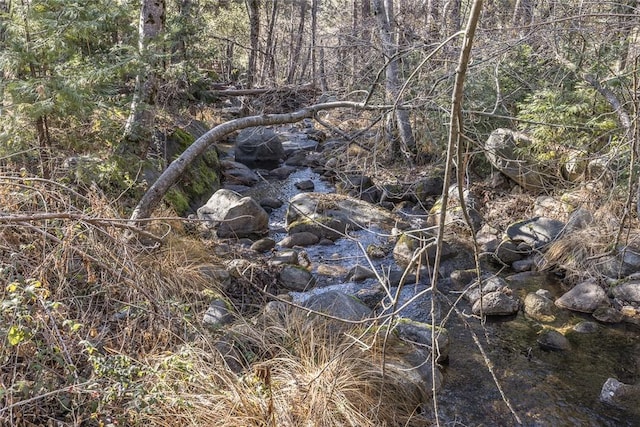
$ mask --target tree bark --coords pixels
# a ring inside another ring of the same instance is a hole
[[[247,80],[247,87],[252,88],[256,79],[257,65],[257,58],[259,51],[260,21],[260,15],[259,0],[248,0],[248,9],[250,25],[250,48],[248,61]]]
[[[306,16],[307,4],[306,0],[300,0],[300,16],[299,23],[297,31],[297,37],[295,37],[295,44],[292,52],[290,66],[286,81],[288,84],[292,84],[295,79],[295,75],[299,64],[300,56],[304,34],[305,20]]]
[[[340,108],[372,109],[385,109],[389,106],[373,106],[355,102],[341,101],[314,105],[291,113],[253,116],[236,119],[219,125],[210,130],[199,138],[190,146],[175,160],[169,166],[143,196],[135,208],[130,218],[133,222],[143,219],[148,218],[169,189],[182,175],[193,161],[204,153],[211,145],[232,132],[250,127],[290,123],[298,122],[305,118],[313,118],[319,111]]]
[[[265,47],[266,57],[263,62],[262,67],[262,84],[265,84],[265,79],[268,74],[272,84],[275,84],[276,80],[275,61],[275,52],[274,29],[277,20],[278,0],[273,0],[273,2],[270,14],[270,19],[268,23],[268,28]]]
[[[378,27],[381,40],[383,53],[387,62],[385,70],[385,87],[388,97],[397,104],[401,104],[400,81],[400,70],[397,55],[397,48],[394,43],[390,24],[385,6],[383,0],[373,0],[374,12],[378,22]],[[395,108],[395,117],[400,139],[400,151],[408,160],[412,161],[415,155],[416,145],[413,135],[408,111],[401,107]]]
[[[125,153],[132,153],[144,160],[151,142],[153,122],[155,114],[154,109],[158,84],[159,48],[157,43],[160,42],[165,25],[165,0],[142,0],[139,19],[139,37],[138,48],[139,54],[146,66],[137,75],[133,98],[130,109],[130,114],[126,123],[120,152]]]

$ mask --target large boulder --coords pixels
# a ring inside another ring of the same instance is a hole
[[[236,138],[235,147],[235,160],[250,167],[260,167],[270,169],[277,167],[285,156],[283,145],[275,131],[271,129],[263,127],[254,127],[241,130]]]
[[[445,225],[458,224],[464,224],[466,220],[460,201],[458,187],[452,184],[448,190],[447,212]],[[468,190],[464,190],[463,193],[464,202],[471,224],[470,224],[475,233],[483,226],[483,220],[477,209],[478,203],[472,193]],[[429,216],[427,220],[427,225],[432,226],[438,226],[440,222],[440,212],[442,208],[442,196],[436,200],[429,212]]]
[[[340,319],[351,321],[358,321],[366,318],[371,315],[371,309],[354,296],[351,296],[337,290],[332,290],[314,295],[304,302],[303,306],[311,310],[318,312]]]
[[[608,302],[608,299],[606,293],[595,279],[590,279],[577,285],[570,290],[555,301],[555,303],[558,307],[580,312],[588,313],[592,313],[598,308]]]
[[[293,197],[290,201],[286,216],[287,231],[291,234],[304,231],[313,233],[319,237],[334,240],[341,237],[349,229],[367,229],[373,226],[380,227],[388,231],[393,227],[402,222],[399,217],[370,203],[346,195],[317,193],[301,193]]]
[[[623,383],[614,378],[608,378],[601,388],[600,401],[615,408],[623,410],[640,417],[640,385],[631,385]]]
[[[226,184],[235,185],[254,186],[260,180],[259,176],[255,172],[245,165],[241,163],[228,160],[224,160],[220,162],[220,164]]]
[[[566,224],[564,222],[549,218],[541,217],[535,217],[530,219],[517,222],[509,226],[506,231],[507,237],[513,241],[518,242],[523,242],[532,248],[539,249],[556,240],[561,234],[565,228]]]
[[[214,193],[205,205],[199,208],[197,212],[199,219],[207,221],[207,225],[213,228],[217,228],[217,235],[222,238],[235,237],[250,237],[265,234],[268,230],[269,217],[265,210],[253,199],[249,197],[243,197],[237,193],[226,189],[222,189]]]
[[[541,165],[532,157],[526,155],[527,149],[532,144],[532,140],[524,134],[507,129],[497,129],[491,133],[485,144],[485,154],[490,163],[497,169],[514,181],[526,190],[539,191],[543,190],[545,172]]]
[[[618,247],[615,254],[603,257],[597,265],[598,271],[608,277],[616,279],[623,278],[640,271],[640,248],[628,246],[626,247]]]

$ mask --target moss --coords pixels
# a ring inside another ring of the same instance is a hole
[[[180,215],[184,215],[190,211],[195,211],[200,205],[204,204],[213,193],[220,188],[219,165],[218,155],[215,149],[209,149],[201,156],[189,167],[175,187],[178,193],[169,194],[164,198],[176,211]],[[173,148],[174,153],[170,153],[171,160],[174,160],[195,141],[195,137],[186,131],[180,128],[176,128],[169,138],[174,141]]]
[[[175,210],[178,215],[184,215],[188,211],[190,207],[188,198],[184,192],[174,187],[169,190],[165,195],[165,199]]]

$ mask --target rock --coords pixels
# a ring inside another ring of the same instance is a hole
[[[314,182],[310,180],[304,180],[295,183],[294,186],[298,189],[302,191],[314,191],[312,190],[316,187],[315,186]]]
[[[236,138],[235,147],[235,160],[252,168],[259,167],[270,169],[277,167],[285,155],[282,144],[277,134],[271,129],[263,127],[254,127],[241,130]]]
[[[250,249],[260,253],[268,252],[269,251],[275,247],[275,241],[272,239],[267,237],[256,241],[250,247]]]
[[[207,225],[213,228],[217,228],[217,235],[222,238],[235,237],[248,237],[265,234],[268,230],[269,215],[266,212],[256,201],[249,197],[244,197],[234,192],[225,189],[221,189],[214,193],[206,204],[198,209],[197,214],[199,219],[207,221]]]
[[[598,265],[598,270],[603,274],[608,277],[617,279],[626,277],[636,272],[640,271],[640,249],[629,247],[619,247],[616,255],[604,257]]]
[[[594,218],[592,213],[588,210],[583,208],[579,208],[572,212],[567,222],[564,233],[566,234],[584,229],[590,225],[594,222]]]
[[[290,235],[286,237],[278,243],[278,245],[287,248],[291,248],[295,246],[308,246],[313,245],[319,242],[319,236],[310,232],[302,231]]]
[[[382,259],[387,256],[387,251],[382,247],[378,245],[373,244],[369,244],[366,248],[366,255],[373,259]]]
[[[640,385],[630,385],[622,383],[616,379],[612,378],[608,378],[603,385],[600,395],[600,401],[615,408],[623,410],[640,417]]]
[[[345,278],[346,281],[360,282],[370,278],[375,278],[376,276],[375,272],[368,268],[360,265],[357,265],[350,269]]]
[[[270,266],[278,266],[286,264],[293,265],[298,265],[298,252],[294,250],[284,250],[277,252],[269,261]]]
[[[593,333],[597,332],[599,328],[598,324],[594,322],[590,321],[582,321],[577,324],[573,326],[572,330],[578,333],[584,334]]]
[[[432,197],[441,196],[444,184],[443,176],[432,176],[428,177],[422,178],[415,183],[414,188],[415,196],[419,202],[424,203],[429,202]]]
[[[510,240],[502,240],[498,245],[494,252],[494,256],[502,263],[506,265],[511,265],[515,262],[521,260],[525,254],[519,251],[516,244]]]
[[[371,309],[361,302],[357,298],[336,290],[332,290],[318,294],[313,295],[304,302],[303,306],[312,310],[342,319],[353,321],[358,321],[367,318],[371,315]]]
[[[280,208],[283,204],[284,203],[280,200],[275,198],[267,198],[260,199],[259,203],[263,208],[267,208],[276,209]]]
[[[369,203],[373,204],[377,204],[380,200],[381,192],[378,188],[374,187],[370,187],[364,190],[359,190],[355,189],[351,190],[347,193],[349,196],[357,198]]]
[[[518,273],[534,270],[533,269],[535,265],[535,261],[533,259],[529,258],[528,259],[518,260],[513,262],[511,266],[514,271]]]
[[[233,316],[225,300],[221,298],[215,298],[210,304],[203,317],[203,323],[208,326],[214,328],[218,328],[233,321]]]
[[[354,190],[358,193],[360,193],[374,186],[374,184],[370,177],[363,175],[345,175],[347,176],[341,177],[341,181],[336,184],[336,188],[341,194],[346,194]]]
[[[399,309],[398,316],[420,322],[428,323],[432,323],[432,295],[430,286],[419,284],[408,286],[403,286],[400,291],[397,302],[394,306],[387,296],[381,303],[383,310],[383,314],[387,314],[391,312],[395,309]],[[437,323],[441,318],[441,304],[436,298],[435,305],[435,319]],[[390,288],[391,295],[395,295],[397,288]]]
[[[612,295],[617,299],[629,303],[636,304],[640,304],[640,282],[634,281],[623,283],[613,287],[611,290]]]
[[[409,265],[415,254],[420,250],[420,256],[416,257],[415,262],[423,265],[433,265],[436,253],[435,238],[422,233],[415,234],[403,233],[397,240],[393,250],[393,255],[394,259],[399,266],[405,268]],[[441,260],[445,260],[454,257],[456,253],[448,242],[443,242]]]
[[[559,307],[575,311],[587,313],[592,313],[600,306],[607,303],[608,301],[605,291],[602,289],[594,279],[590,279],[577,285],[569,291],[556,300],[555,304]]]
[[[507,236],[512,240],[518,242],[523,242],[532,248],[539,249],[547,245],[557,239],[565,227],[565,222],[543,217],[534,217],[534,218],[517,222],[509,226],[506,231]]]
[[[552,300],[544,296],[537,293],[530,293],[526,295],[524,302],[524,311],[527,316],[535,320],[543,322],[553,322],[555,319],[555,311],[556,309]]]
[[[316,286],[316,278],[307,270],[301,267],[293,265],[284,265],[279,275],[279,282],[286,289],[298,292],[303,292]]]
[[[466,220],[459,201],[459,193],[456,185],[452,185],[448,191],[448,201],[446,225],[457,223],[460,224],[465,224]],[[463,190],[463,197],[471,223],[471,226],[474,232],[479,231],[483,224],[483,220],[476,208],[477,203],[474,196],[467,190]],[[440,219],[440,211],[442,208],[442,197],[440,197],[431,208],[429,212],[429,216],[427,220],[427,225],[432,226],[438,226]]]
[[[500,291],[495,292],[490,292],[477,299],[473,305],[472,312],[477,315],[485,315],[489,316],[504,315],[511,315],[517,313],[519,306],[518,300]]]
[[[223,160],[219,163],[222,169],[222,173],[225,179],[225,184],[234,185],[252,186],[259,182],[260,178],[255,172],[245,165],[241,163],[228,160]]]
[[[199,267],[199,271],[202,275],[211,279],[214,285],[219,285],[223,288],[227,287],[231,281],[231,276],[225,266],[210,264],[206,264]]]
[[[616,309],[612,307],[599,307],[593,312],[592,316],[597,320],[604,323],[620,323],[623,319],[623,313]]]
[[[506,281],[502,278],[497,276],[492,276],[488,277],[482,277],[482,294],[485,295],[491,292],[500,292],[504,290],[508,289],[508,285]],[[463,296],[472,306],[479,299],[481,294],[479,285],[476,279],[469,287]]]
[[[560,351],[565,351],[570,349],[570,344],[566,337],[559,332],[555,330],[549,329],[544,329],[541,333],[537,340],[537,342],[541,349],[545,350]]]
[[[433,342],[433,328],[431,324],[416,321],[404,318],[400,318],[395,322],[394,329],[400,339],[422,346],[431,350]],[[449,356],[449,336],[448,331],[444,328],[436,327],[435,341],[438,355],[435,361],[440,362],[447,360]]]
[[[526,190],[539,191],[544,190],[544,180],[543,178],[546,174],[542,166],[531,157],[526,157],[526,153],[531,151],[526,149],[532,144],[532,140],[527,136],[521,133],[506,129],[496,129],[491,134],[485,143],[484,150],[486,156],[489,161],[494,167],[514,181]]]
[[[384,184],[380,186],[381,196],[381,202],[386,202],[399,203],[403,201],[413,201],[412,191],[410,191],[410,188],[401,184]]]
[[[466,287],[473,281],[477,278],[477,273],[476,269],[469,269],[465,270],[457,270],[451,273],[450,277],[453,283],[457,289],[461,289]]]
[[[386,276],[387,281],[389,286],[394,287],[399,286],[404,277],[403,285],[406,284],[416,284],[416,274],[405,274],[405,270],[390,270]]]
[[[272,176],[278,179],[283,180],[289,177],[292,173],[296,171],[296,168],[291,166],[286,165],[277,168],[270,171],[270,176]]]
[[[286,216],[287,230],[291,233],[303,231],[309,231],[321,238],[327,238],[335,240],[343,236],[348,226],[356,229],[369,228],[373,225],[389,231],[398,224],[404,224],[401,218],[367,202],[344,195],[316,193],[302,193],[293,197],[290,201]]]

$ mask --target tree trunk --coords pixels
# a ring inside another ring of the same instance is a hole
[[[265,78],[268,74],[272,84],[276,84],[275,57],[275,50],[274,29],[277,20],[278,2],[277,0],[273,0],[272,8],[271,9],[265,48],[266,56],[262,65],[262,84],[265,85]]]
[[[311,77],[311,81],[314,87],[317,86],[318,75],[317,64],[318,60],[317,56],[317,17],[319,6],[319,0],[312,0],[311,13]]]
[[[392,101],[399,105],[395,110],[395,118],[400,140],[399,150],[408,160],[412,161],[415,155],[416,144],[413,135],[408,110],[401,107],[402,99],[400,92],[400,72],[399,63],[397,57],[397,48],[393,43],[391,27],[383,0],[374,0],[373,4],[376,17],[382,45],[382,51],[387,62],[385,70],[385,87],[387,95]]]
[[[250,48],[248,61],[247,80],[247,87],[252,88],[256,79],[257,63],[257,58],[259,50],[260,15],[259,0],[248,0],[248,7],[250,26]]]
[[[158,85],[158,67],[160,63],[158,59],[161,53],[159,45],[165,25],[165,0],[143,0],[140,11],[139,22],[139,37],[138,48],[140,56],[146,66],[137,75],[133,98],[130,109],[130,113],[126,125],[120,152],[134,154],[144,160],[151,142],[153,123],[155,114],[154,109]]]
[[[299,23],[297,31],[297,37],[295,37],[295,44],[292,52],[289,72],[286,80],[287,84],[291,84],[295,81],[295,76],[299,63],[301,50],[304,37],[304,32],[307,4],[306,0],[300,0],[300,16]]]
[[[251,127],[272,125],[298,122],[305,118],[313,118],[319,111],[338,108],[373,109],[389,108],[385,106],[373,106],[360,103],[344,101],[333,102],[313,105],[291,113],[281,114],[266,114],[235,119],[217,126],[207,132],[199,138],[191,145],[175,160],[169,166],[143,196],[135,208],[130,219],[136,221],[148,218],[169,189],[182,175],[193,161],[203,154],[210,146],[225,136],[235,131]]]

